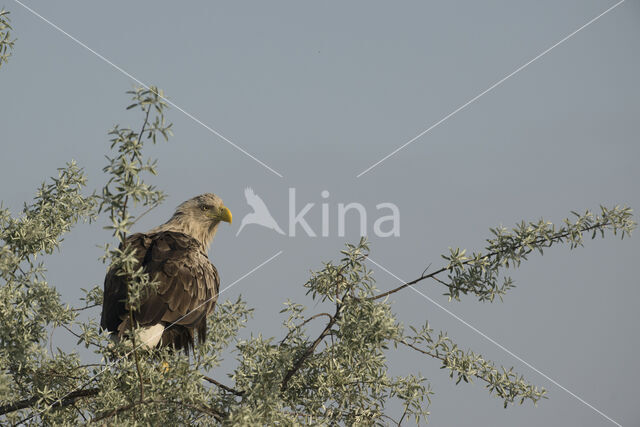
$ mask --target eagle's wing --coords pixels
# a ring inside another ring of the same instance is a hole
[[[163,231],[150,234],[136,234],[129,237],[126,243],[133,246],[139,263],[149,275],[151,280],[156,280],[159,284],[157,291],[149,294],[142,302],[139,311],[135,313],[135,320],[142,326],[154,325],[161,322],[168,324],[174,323],[187,328],[198,328],[199,333],[205,333],[206,316],[213,311],[217,298],[220,280],[216,269],[201,250],[197,241],[191,237],[179,232]],[[127,278],[116,274],[112,267],[105,278],[103,310],[101,324],[103,328],[114,331],[128,314],[128,309],[125,304]]]

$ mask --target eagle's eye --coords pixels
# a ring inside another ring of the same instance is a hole
[[[206,205],[202,205],[201,208],[202,211],[206,211],[210,208]]]

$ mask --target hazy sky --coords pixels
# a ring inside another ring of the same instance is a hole
[[[621,204],[640,209],[638,160],[640,155],[640,3],[628,0],[524,68],[361,177],[355,176],[613,6],[615,1],[306,2],[24,1],[28,6],[142,82],[161,86],[174,103],[282,175],[276,175],[174,107],[167,112],[176,137],[146,151],[159,159],[160,176],[149,180],[169,193],[168,201],[141,221],[139,232],[165,221],[179,202],[203,192],[216,192],[235,215],[233,226],[222,225],[209,254],[227,286],[278,252],[278,256],[221,295],[222,300],[242,294],[257,313],[245,333],[282,336],[278,313],[287,297],[315,309],[302,288],[310,269],[321,268],[321,262],[337,258],[345,242],[358,240],[359,227],[354,215],[347,223],[347,237],[337,236],[337,204],[359,202],[367,209],[369,234],[378,215],[375,205],[388,201],[400,209],[400,237],[372,238],[372,258],[402,279],[415,279],[427,265],[440,266],[449,246],[480,250],[490,227],[543,218],[559,223],[569,212]],[[502,303],[482,304],[470,297],[450,304],[436,283],[422,283],[420,290],[618,423],[627,426],[640,425],[637,384],[640,380],[637,302],[640,298],[637,271],[640,235],[627,240],[598,239],[575,251],[560,247],[533,257],[511,274],[517,286]],[[103,186],[107,131],[116,123],[137,128],[142,117],[124,110],[134,81],[12,0],[5,1],[18,39],[12,59],[0,72],[0,198],[15,212],[33,196],[37,184],[73,158],[86,168],[92,190]],[[437,362],[406,351],[389,354],[394,374],[420,372],[430,379],[434,393],[430,421],[433,426],[606,426],[615,424],[411,290],[393,296],[395,310],[404,325],[430,323],[437,330],[446,330],[455,341],[525,375],[528,380],[549,390],[549,401],[504,409],[500,400],[490,396],[480,383],[455,386]],[[77,227],[65,240],[61,253],[47,258],[50,282],[73,304],[80,295],[79,288],[101,284],[105,271],[97,244],[108,241],[104,217],[95,225]],[[243,192],[250,185],[262,198],[285,231],[289,214],[289,188],[295,188],[297,208],[315,202],[305,219],[319,233],[323,202],[329,206],[329,237],[284,236],[252,224],[235,237],[242,217],[250,211]],[[373,265],[380,290],[396,286],[397,280]],[[220,370],[219,377],[233,365],[231,359]],[[60,343],[75,342],[58,332]]]

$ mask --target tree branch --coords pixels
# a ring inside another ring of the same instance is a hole
[[[68,394],[64,399],[56,401],[50,406],[53,408],[64,407],[73,404],[77,400],[84,397],[88,397],[97,395],[101,389],[95,388],[92,389],[88,389],[78,390]],[[41,398],[36,396],[9,404],[0,406],[0,415],[2,415],[19,410],[29,408],[35,405]]]
[[[297,360],[292,368],[287,371],[281,385],[281,392],[285,391],[290,380],[295,373],[299,370],[306,359],[311,355],[326,336],[330,334],[331,329],[340,316],[341,308],[343,304],[342,303],[349,293],[348,289],[340,300],[338,297],[338,292],[340,281],[344,280],[342,273],[346,266],[346,264],[337,270],[337,275],[339,279],[336,283],[336,310],[334,315],[332,316],[327,313],[320,313],[313,316],[303,323],[303,324],[312,319],[321,315],[328,315],[330,319],[325,328],[316,339]],[[362,256],[359,258],[363,259],[367,256]]]
[[[230,393],[240,396],[244,395],[244,391],[239,391],[235,389],[225,385],[212,378],[205,375],[203,375],[203,379],[217,386]]]
[[[157,399],[147,399],[149,400],[135,402],[119,407],[90,420],[87,424],[91,424],[111,418],[121,413],[131,410],[140,405],[157,404],[167,405],[168,404],[183,406],[189,409],[210,415],[218,421],[223,421],[225,415],[209,407],[203,407],[180,401]]]
[[[101,304],[96,304],[98,303],[94,304],[79,308],[71,308],[71,310],[76,312],[86,310],[95,307],[100,307],[103,305]]]
[[[311,345],[305,351],[298,359],[295,363],[293,367],[287,372],[282,383],[281,388],[281,392],[285,391],[289,381],[294,374],[299,370],[306,359],[312,354],[323,339],[325,338],[329,331],[338,319],[338,313],[335,314],[327,324],[325,328],[322,332]]]
[[[448,287],[449,285],[434,276],[452,269],[452,267],[443,267],[438,270],[426,275],[424,273],[419,277],[404,284],[378,295],[367,298],[369,300],[375,300],[383,298],[422,281],[429,278],[432,278]],[[564,233],[558,234],[550,239],[542,238],[536,240],[535,244],[541,244],[546,242],[550,243],[555,242],[573,234],[569,231]],[[484,256],[483,259],[491,258],[509,251],[518,250],[528,245],[523,243],[507,249],[492,252]],[[587,232],[610,224],[610,222],[600,223],[581,229],[581,233]],[[467,265],[476,260],[474,259],[470,259],[462,262],[462,265]]]
[[[134,408],[139,405],[147,402],[138,401],[127,405],[116,408],[109,412],[105,413],[90,420],[87,424],[95,423],[99,421],[105,420],[113,417],[121,413]]]
[[[330,319],[333,317],[328,313],[322,312],[324,313],[319,313],[310,317],[302,322],[301,324],[297,325],[294,329],[290,330],[287,334],[282,340],[279,345],[282,345],[289,337],[292,333],[300,328],[306,324],[310,321],[321,316],[326,316]]]
[[[303,353],[294,364],[292,368],[286,373],[281,386],[281,392],[285,391],[289,382],[292,377],[301,367],[304,362],[315,350],[320,343],[329,333],[331,329],[340,316],[342,304],[338,303],[336,305],[336,311],[333,316],[329,315],[330,319],[325,328],[311,345]],[[344,294],[343,301],[347,294]]]
[[[141,143],[145,129],[147,124],[151,109],[151,105],[148,105],[145,117],[140,133],[138,133],[138,143]],[[126,216],[126,211],[129,198],[129,193],[125,197],[123,205],[120,214],[123,221],[125,220]],[[126,235],[123,231],[120,236],[122,244],[124,244],[126,239]],[[133,162],[135,159],[135,151],[131,159]],[[142,163],[142,160],[139,161]]]
[[[133,311],[131,307],[129,307],[129,317],[133,350],[136,368],[139,379],[140,398],[140,402],[144,401],[144,387],[142,374],[139,363],[139,357],[137,352],[136,337],[136,331],[134,326],[134,322]]]
[[[61,326],[70,333],[80,340],[87,342],[89,344],[94,345],[99,348],[103,348],[104,347],[94,342],[90,342],[86,340],[85,339],[84,337],[77,333],[72,330],[71,328],[64,324],[59,325]]]
[[[140,402],[144,401],[144,388],[143,379],[139,363],[139,357],[137,351],[135,325],[132,307],[129,307],[129,318],[132,335],[131,334],[134,355],[136,368],[138,374],[140,385]],[[147,124],[151,109],[151,105],[148,105],[144,121],[141,130],[138,134],[138,142],[141,142]],[[121,217],[124,222],[127,214],[126,213],[127,204],[129,199],[129,194],[126,194],[124,202],[121,212]],[[122,232],[120,237],[123,245],[126,243],[126,236],[125,232]],[[132,162],[135,157],[135,151],[132,157]]]
[[[420,348],[404,340],[399,340],[396,342],[398,342],[415,350],[421,353],[429,356],[439,360],[443,362],[446,362],[446,358]],[[473,375],[477,378],[489,384],[491,383],[489,380],[479,375]]]

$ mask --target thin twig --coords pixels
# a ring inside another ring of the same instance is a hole
[[[51,332],[49,336],[49,350],[52,358],[53,356],[54,358],[53,345],[53,336],[56,328],[55,327],[52,327]]]
[[[423,271],[421,275],[422,276],[424,276],[430,267],[431,267],[432,263],[430,263]]]
[[[397,342],[409,347],[419,352],[437,359],[444,361],[447,359],[443,357],[431,352],[427,351],[416,346],[404,340],[397,340]]]
[[[140,388],[140,402],[144,401],[144,384],[139,362],[139,358],[137,350],[134,318],[132,307],[129,307],[129,317],[132,341],[134,355],[137,373],[138,373]],[[147,109],[144,121],[141,130],[138,134],[138,142],[140,142],[143,136],[147,124],[151,109],[150,104]],[[121,211],[121,218],[123,222],[126,217],[126,209],[129,197],[127,193]],[[126,235],[123,231],[121,234],[121,241],[124,245],[126,241]],[[132,161],[134,156],[136,154],[132,155]]]
[[[449,286],[449,284],[435,276],[434,276],[431,278],[438,282],[446,286]]]
[[[403,413],[399,421],[397,422],[397,426],[400,427],[403,421],[407,414],[408,410],[408,405],[405,405],[405,408]]]
[[[134,327],[133,316],[133,311],[131,307],[129,309],[129,315],[131,335],[132,339],[133,351],[135,360],[136,368],[138,375],[139,379],[140,397],[140,402],[144,401],[144,387],[142,374],[140,368],[136,342],[136,332]]]
[[[329,317],[331,318],[323,330],[313,343],[307,348],[294,364],[292,368],[286,373],[281,386],[281,392],[285,391],[289,382],[292,377],[301,367],[304,362],[315,350],[320,343],[329,333],[331,329],[340,316],[341,312],[342,304],[338,303],[336,307],[336,311],[334,315]],[[342,299],[346,298],[346,292]]]
[[[95,423],[115,416],[122,412],[132,409],[141,404],[146,402],[138,401],[140,402],[135,402],[127,405],[116,408],[111,411],[101,415],[97,417],[90,420],[87,424]]]
[[[97,303],[95,304],[94,304],[79,308],[72,308],[71,310],[76,312],[86,310],[95,307],[103,306],[102,305]]]
[[[336,283],[336,311],[333,316],[329,315],[330,319],[329,321],[323,330],[313,343],[307,348],[294,364],[292,368],[287,371],[281,385],[281,393],[286,390],[288,383],[295,373],[299,370],[306,359],[314,352],[317,347],[330,333],[332,327],[339,318],[341,313],[342,303],[349,293],[348,289],[340,300],[338,296],[337,292],[342,278],[343,281],[342,272],[348,265],[344,265],[336,271],[339,279]],[[363,260],[366,256],[359,257]],[[317,316],[322,315],[323,313],[316,315]]]
[[[86,423],[88,421],[86,417],[82,411],[77,407],[75,403],[73,403],[72,406],[78,413],[83,419]]]
[[[421,353],[429,356],[439,360],[443,362],[446,362],[446,358],[435,353],[430,352],[420,348],[404,340],[398,340],[396,341],[415,350]],[[487,379],[477,374],[474,374],[473,376],[486,382],[490,384],[492,383]]]
[[[323,312],[312,316],[304,321],[300,324],[296,326],[291,330],[287,333],[287,334],[282,340],[279,345],[281,346],[290,336],[292,333],[300,328],[310,321],[321,316],[328,316],[330,320],[332,316],[328,313]]]
[[[305,351],[298,359],[294,364],[294,366],[286,373],[283,381],[281,387],[281,391],[284,392],[285,391],[289,381],[294,374],[299,370],[305,360],[314,352],[316,348],[319,344],[326,336],[337,320],[339,315],[338,311],[336,315],[332,316],[330,321],[329,321],[324,329],[321,333],[312,344]]]
[[[413,280],[383,293],[367,298],[369,300],[376,300],[390,295],[424,280],[429,278],[433,278],[437,275],[453,268],[454,267],[443,267],[427,275],[423,275]],[[569,236],[572,232],[566,232],[557,235],[549,239],[545,238],[541,238],[535,241],[534,244],[541,244],[546,242],[550,243]],[[598,223],[591,226],[581,229],[581,233],[587,232],[607,225],[610,223]],[[490,258],[502,254],[508,250],[493,251],[481,258],[484,259]],[[516,250],[528,245],[523,243],[508,249],[511,250]],[[470,259],[460,263],[463,265],[467,265],[470,263],[475,261],[475,259]],[[449,285],[439,280],[437,280],[441,283],[445,284],[445,286],[449,286]]]
[[[203,379],[221,388],[226,391],[236,395],[239,396],[245,395],[243,391],[239,391],[235,389],[225,385],[212,378],[205,375],[203,375]]]
[[[391,417],[384,414],[380,414],[381,419],[382,418],[385,418],[393,422],[396,426],[400,426],[402,421],[402,418],[399,423],[398,421],[397,421]]]
[[[150,104],[147,109],[144,121],[141,130],[138,134],[138,142],[140,143],[143,137],[144,132],[147,124],[151,109]],[[125,197],[123,205],[120,214],[123,221],[126,217],[126,211],[127,205],[129,198],[129,193]],[[122,232],[120,235],[121,237],[121,241],[124,245],[126,238],[126,233]],[[135,151],[132,155],[131,161],[135,161]]]
[[[102,348],[105,348],[99,344],[92,342],[86,341],[84,337],[77,333],[72,330],[71,328],[64,324],[59,325],[61,326],[65,329],[70,333],[79,339],[84,341],[90,344],[102,349]]]

